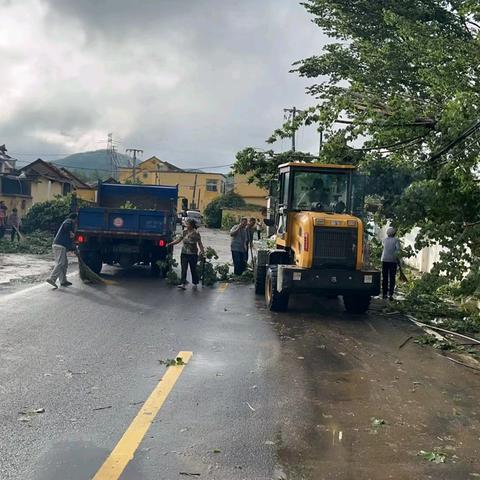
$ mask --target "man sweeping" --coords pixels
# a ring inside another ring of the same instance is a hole
[[[55,264],[50,276],[46,281],[56,289],[58,288],[55,280],[60,279],[60,286],[67,287],[73,284],[68,281],[66,276],[68,267],[67,251],[73,251],[75,247],[73,242],[75,234],[77,214],[72,212],[67,219],[61,225],[54,239],[52,247],[53,251]]]

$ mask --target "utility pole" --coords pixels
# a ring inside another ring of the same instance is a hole
[[[192,199],[192,203],[190,208],[193,210],[197,209],[196,208],[195,199],[196,194],[197,180],[198,174],[195,174],[194,182]]]
[[[297,113],[303,113],[303,110],[298,110],[295,106],[291,108],[285,108],[284,111],[284,118],[287,120],[291,119],[292,125],[292,151],[295,152],[296,150],[295,137],[296,135],[295,120]]]
[[[126,151],[128,153],[133,153],[133,167],[132,180],[134,184],[136,181],[136,175],[137,157],[137,153],[139,153],[143,154],[143,150],[141,149],[131,148],[127,148]]]
[[[319,157],[320,157],[322,149],[323,149],[323,128],[320,128],[319,131],[320,136],[319,143]]]

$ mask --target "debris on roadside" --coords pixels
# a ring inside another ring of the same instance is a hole
[[[108,405],[108,406],[99,407],[91,409],[94,411],[99,411],[108,409],[112,408],[112,405]]]
[[[382,427],[380,426],[386,425],[386,423],[384,419],[372,418],[372,426],[375,428]]]
[[[30,422],[31,418],[39,414],[41,414],[45,413],[45,409],[43,408],[37,408],[39,409],[27,410],[18,412],[20,416],[17,421],[26,422],[24,423]]]
[[[159,360],[159,363],[168,367],[174,366],[178,366],[185,365],[184,361],[183,361],[182,357],[178,357],[174,359],[168,358],[165,360]]]
[[[446,454],[440,452],[420,450],[418,454],[420,456],[426,460],[437,464],[441,463],[445,463],[446,458]]]
[[[32,415],[45,413],[45,409],[43,408],[38,408],[38,409],[22,411],[19,412],[20,415]]]
[[[413,336],[411,336],[407,337],[399,346],[398,349],[402,349],[410,340],[414,338]]]

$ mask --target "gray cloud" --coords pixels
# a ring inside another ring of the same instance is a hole
[[[110,131],[122,142],[120,148],[135,146],[145,149],[145,155],[155,154],[171,162],[190,167],[232,163],[235,152],[247,145],[264,146],[264,139],[282,122],[283,108],[295,104],[301,108],[312,101],[304,93],[305,81],[288,72],[293,61],[318,52],[325,40],[302,7],[292,0],[162,0],[158,1],[96,0],[21,0],[38,14],[29,16],[30,29],[9,48],[0,54],[8,54],[16,73],[3,80],[11,112],[0,120],[0,131],[9,138],[0,139],[13,151],[24,152],[39,149],[38,154],[99,148],[98,142]],[[316,150],[317,135],[313,128],[299,134],[300,148]],[[22,11],[17,2],[0,6],[12,23],[22,21]],[[26,74],[18,84],[18,71]]]

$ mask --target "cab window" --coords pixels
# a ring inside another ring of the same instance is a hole
[[[350,203],[348,193],[348,175],[339,173],[319,172],[310,172],[298,172],[294,173],[292,207],[293,210],[321,211],[340,213],[344,213],[350,209]]]

